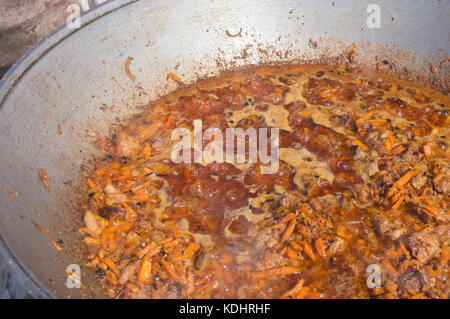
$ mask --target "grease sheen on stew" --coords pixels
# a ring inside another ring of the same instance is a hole
[[[89,255],[88,265],[96,271],[107,296],[126,298],[446,298],[450,292],[448,276],[450,250],[449,245],[450,151],[448,147],[448,97],[417,85],[376,74],[361,73],[343,68],[321,65],[262,67],[220,75],[177,90],[147,108],[115,130],[108,139],[95,142],[105,155],[93,161],[94,168],[87,172],[86,200],[82,206],[85,227],[80,229]],[[280,167],[276,174],[262,174],[259,164],[200,163],[175,165],[170,159],[172,129],[180,127],[192,129],[194,119],[202,119],[204,129],[213,126],[224,130],[229,127],[280,128]],[[367,286],[367,266],[375,264],[381,271],[380,287]]]

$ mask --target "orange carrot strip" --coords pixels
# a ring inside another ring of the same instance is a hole
[[[407,200],[408,196],[404,195],[400,197],[395,203],[392,207],[392,209],[398,209],[405,200],[406,198]]]
[[[133,57],[128,57],[125,62],[124,67],[126,75],[134,82],[135,81],[135,77],[131,72],[129,68],[129,67],[131,63],[134,59]]]
[[[390,260],[384,259],[382,263],[383,263],[388,270],[392,275],[396,276],[398,275],[396,270],[395,269],[389,261]]]
[[[302,251],[303,249],[299,244],[293,241],[291,241],[290,244],[292,247],[293,248],[299,251]]]
[[[114,274],[119,275],[120,273],[120,271],[115,263],[109,258],[105,258],[103,261],[103,263],[107,265],[114,273]]]
[[[413,170],[410,170],[393,184],[393,187],[398,188],[403,186],[407,184],[413,176],[417,174],[417,172]]]
[[[200,245],[194,242],[191,242],[186,249],[183,255],[177,256],[176,256],[171,260],[174,262],[178,262],[185,259],[189,259],[193,257],[195,253],[200,247]]]
[[[450,154],[449,154],[441,149],[437,147],[436,150],[442,155],[448,158],[450,158]]]
[[[97,184],[96,184],[89,178],[88,177],[87,182],[90,188],[94,190],[98,190],[98,188]]]
[[[397,155],[403,152],[406,149],[401,145],[399,145],[395,147],[392,151],[393,154]]]
[[[169,276],[171,278],[175,281],[179,281],[178,275],[176,273],[172,265],[168,263],[169,262],[163,260],[161,263],[164,268]]]
[[[402,242],[399,243],[401,244],[399,244],[402,251],[408,259],[410,259],[410,255],[408,251]]]
[[[276,225],[280,225],[290,221],[291,220],[297,217],[296,216],[294,213],[290,213],[288,214],[281,219]]]
[[[445,176],[446,175],[442,172],[440,173],[433,178],[433,182],[435,183],[439,181],[439,180]]]
[[[300,279],[293,288],[292,288],[284,293],[281,297],[282,298],[284,298],[295,295],[303,288],[304,280],[305,279]]]
[[[287,248],[287,255],[289,259],[295,259],[299,257],[297,256],[299,256],[297,252],[295,252],[292,248],[288,247]]]
[[[322,238],[318,237],[320,238],[316,239],[315,244],[314,244],[317,251],[320,256],[324,257],[326,256],[326,252],[324,243],[322,239]]]
[[[17,192],[11,189],[8,189],[8,193],[9,193],[14,196],[14,199],[16,199],[18,194]]]
[[[375,114],[375,111],[371,111],[369,112],[364,116],[358,119],[357,119],[355,123],[358,125],[361,124],[368,119],[374,114]]]
[[[296,298],[298,299],[302,299],[309,293],[310,289],[309,287],[303,287],[302,290],[301,288],[297,294]]]
[[[142,260],[138,273],[137,277],[140,282],[144,283],[148,281],[151,278],[152,274],[151,269],[152,264],[150,259],[148,257],[144,257]]]
[[[291,219],[291,220],[285,231],[282,236],[280,241],[283,242],[287,240],[288,238],[293,232],[295,228],[296,224],[296,219]]]
[[[365,151],[368,151],[369,149],[369,147],[367,146],[359,140],[358,139],[355,139],[351,141]]]
[[[178,76],[173,73],[169,73],[168,76],[168,78],[177,82],[181,82],[181,80]]]
[[[311,259],[312,261],[316,261],[317,258],[314,253],[311,247],[307,242],[303,241],[303,245],[304,251]]]
[[[447,58],[443,60],[440,62],[440,66],[441,65],[445,63],[450,61],[450,58]]]
[[[439,212],[437,208],[432,206],[431,206],[426,205],[422,207],[429,212],[434,215],[437,215]]]
[[[441,259],[441,264],[447,266],[448,262],[450,258],[450,246],[446,244],[444,244],[442,248]]]
[[[250,273],[252,277],[257,279],[269,277],[273,276],[286,275],[295,274],[300,272],[300,269],[295,267],[289,266],[283,266],[285,267],[274,268],[257,272]]]

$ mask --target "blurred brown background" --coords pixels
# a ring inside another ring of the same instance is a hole
[[[66,11],[69,4],[78,3],[78,0],[0,0],[0,76],[21,56],[30,48],[50,32],[64,23],[69,15]]]

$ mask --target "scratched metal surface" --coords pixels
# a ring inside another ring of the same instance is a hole
[[[40,292],[45,296],[70,297],[89,296],[78,290],[70,290],[65,287],[67,265],[80,262],[74,246],[79,239],[76,229],[81,217],[74,204],[80,165],[96,153],[90,145],[86,130],[98,132],[106,136],[110,123],[129,117],[141,106],[174,89],[175,84],[166,80],[168,72],[175,72],[186,83],[232,68],[269,62],[318,59],[339,55],[352,41],[357,44],[359,61],[388,59],[397,69],[408,68],[410,74],[422,73],[435,78],[446,77],[448,73],[429,74],[429,62],[435,65],[448,56],[448,1],[377,1],[381,9],[381,29],[369,29],[366,25],[368,1],[243,1],[228,0],[208,1],[117,0],[108,2],[82,17],[83,27],[77,31],[61,28],[21,59],[0,82],[0,227],[3,244],[0,253],[10,260],[11,268],[23,277],[24,284],[32,292]],[[52,239],[63,243],[63,252],[56,251],[50,241],[31,221],[48,230]],[[49,191],[42,186],[37,171],[41,167],[50,177],[53,190]],[[124,62],[129,56],[134,58],[130,67],[137,80],[133,83],[124,72]],[[82,283],[89,286],[93,275],[83,269]],[[16,199],[8,192],[9,188],[19,193]],[[318,48],[313,48],[309,40],[317,41]]]

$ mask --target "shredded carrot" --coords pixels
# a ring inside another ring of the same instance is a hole
[[[295,267],[289,266],[283,266],[285,267],[274,268],[257,272],[255,272],[251,273],[251,276],[255,278],[264,278],[273,276],[286,275],[295,274],[300,272],[300,269]]]
[[[407,285],[406,284],[405,288],[408,292],[410,294],[413,296],[417,294],[417,292],[413,290]]]
[[[398,188],[399,188],[407,184],[413,176],[417,174],[417,172],[413,170],[410,170],[393,184],[393,187]]]
[[[294,213],[290,213],[288,214],[281,219],[275,226],[284,224],[285,223],[290,221],[291,220],[296,218],[296,215]]]
[[[115,263],[109,258],[106,258],[102,261],[117,275],[121,274],[120,273],[120,271]]]
[[[309,204],[304,204],[301,208],[296,211],[299,214],[305,213],[306,212],[311,208]],[[343,158],[340,159],[344,160]]]
[[[408,251],[402,242],[399,243],[401,244],[399,244],[402,251],[408,259],[410,259],[410,255]]]
[[[123,202],[123,203],[120,204],[128,210],[126,211],[130,213],[129,214],[133,217],[137,215],[137,213],[127,204]]]
[[[449,61],[450,61],[450,58],[445,58],[447,59],[443,59],[440,63],[440,66],[445,63]]]
[[[181,82],[181,80],[178,76],[173,73],[169,73],[168,76],[168,78],[175,81],[176,82]]]
[[[148,160],[150,157],[152,153],[152,151],[151,146],[147,143],[145,143],[143,148],[140,152],[141,157],[142,155],[143,160]]]
[[[297,294],[296,298],[298,299],[302,299],[309,293],[310,289],[309,287],[304,287],[302,288],[301,288]]]
[[[365,122],[372,124],[383,124],[387,122],[385,119],[370,119],[365,121]]]
[[[179,278],[174,269],[173,266],[166,261],[162,260],[161,263],[164,268],[169,276],[171,278],[175,281],[179,281]]]
[[[392,209],[398,209],[405,200],[406,199],[409,197],[406,195],[404,195],[400,197],[395,203],[392,207]]]
[[[291,247],[297,250],[298,251],[302,251],[303,249],[299,244],[294,241],[291,241],[290,243]]]
[[[134,59],[133,57],[128,57],[125,62],[124,66],[126,75],[134,82],[136,78],[135,77],[131,72],[129,68],[129,67],[131,63]]]
[[[390,262],[388,261],[390,260],[384,259],[382,263],[383,263],[388,270],[392,275],[397,276],[397,272]]]
[[[441,264],[445,266],[447,266],[448,262],[450,258],[450,246],[446,244],[444,244],[442,248],[441,259]]]
[[[317,251],[320,256],[324,257],[326,256],[326,252],[324,243],[322,238],[319,237],[315,242],[315,247]]]
[[[395,193],[392,197],[392,202],[397,202],[407,191],[407,189],[405,188],[403,189],[402,189]]]
[[[177,262],[185,259],[189,259],[193,257],[195,253],[200,247],[200,245],[194,242],[191,242],[186,249],[183,255],[177,256],[172,259],[173,262]]]
[[[362,149],[367,152],[369,149],[369,147],[367,146],[359,140],[357,139],[355,139],[351,141],[353,142],[353,143],[357,145]]]
[[[287,247],[287,257],[290,259],[294,259],[298,258],[299,254],[292,249],[293,248]]]
[[[336,232],[338,236],[347,240],[351,240],[352,236],[351,234],[348,234],[343,226],[339,225]]]
[[[405,148],[401,145],[399,145],[395,147],[392,151],[393,154],[397,155],[403,152],[404,150],[405,152]]]
[[[436,149],[438,152],[439,153],[444,156],[448,158],[450,158],[450,154],[449,154],[438,147]]]
[[[437,182],[445,176],[445,173],[442,172],[440,173],[433,178],[433,182],[435,183]]]
[[[96,184],[89,178],[87,178],[87,182],[89,187],[94,190],[97,190],[98,188],[97,184]]]
[[[147,257],[144,257],[142,260],[138,273],[137,277],[140,282],[144,283],[148,281],[152,276],[151,268],[152,264],[151,260]]]
[[[16,199],[18,194],[17,192],[11,189],[8,189],[8,193],[9,193],[14,196],[14,199]]]
[[[311,247],[307,242],[303,241],[303,245],[304,251],[311,259],[312,261],[316,261],[317,259],[317,258],[314,253]]]
[[[286,298],[290,296],[296,295],[303,287],[304,281],[304,279],[300,279],[293,288],[292,288],[284,293],[281,297],[282,298]]]
[[[141,257],[147,256],[151,257],[152,256],[152,252],[154,252],[157,250],[159,250],[157,246],[153,243],[151,243],[149,244],[136,253],[136,256],[139,258],[143,258]]]
[[[422,207],[429,212],[434,215],[437,215],[439,212],[437,208],[432,206],[431,206],[426,205]]]
[[[282,236],[280,241],[282,242],[286,241],[293,232],[295,228],[296,224],[296,218],[292,219],[291,220],[286,228],[286,229]]]
[[[356,120],[356,125],[360,125],[361,124],[365,121],[369,119],[371,116],[375,114],[375,111],[371,111],[369,112],[364,116]]]

